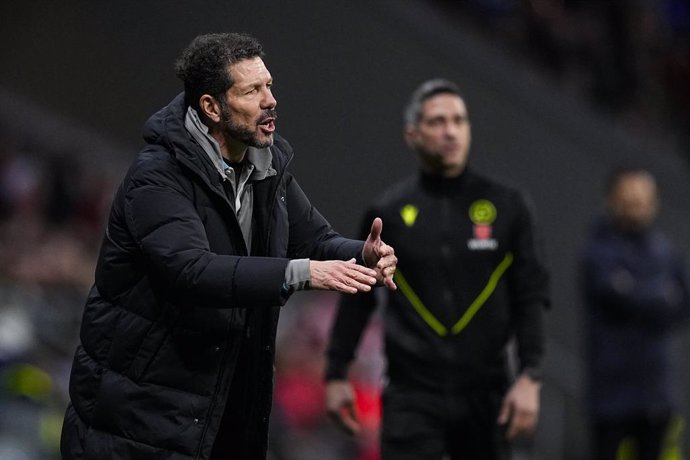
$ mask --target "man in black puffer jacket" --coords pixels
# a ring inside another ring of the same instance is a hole
[[[313,207],[287,168],[293,153],[288,143],[275,133],[276,102],[271,92],[272,79],[264,64],[262,47],[254,38],[239,34],[210,34],[197,37],[182,54],[176,65],[186,91],[149,119],[145,127],[146,146],[134,162],[116,193],[98,261],[94,283],[84,310],[80,343],[74,359],[69,390],[71,399],[63,426],[61,448],[63,459],[260,459],[266,456],[268,419],[271,406],[275,334],[279,310],[293,291],[303,289],[328,289],[346,293],[369,291],[377,282],[395,288],[392,278],[397,262],[392,248],[381,241],[382,221],[375,218],[367,241],[343,239]]]

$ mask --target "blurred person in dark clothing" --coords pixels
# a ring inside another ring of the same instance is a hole
[[[534,218],[524,194],[477,173],[467,165],[471,137],[470,122],[466,105],[455,83],[440,79],[428,80],[414,91],[404,114],[404,137],[421,162],[419,173],[389,188],[368,211],[364,220],[379,214],[387,220],[387,238],[394,242],[399,262],[395,278],[398,290],[388,296],[384,317],[387,384],[383,392],[382,455],[383,460],[438,460],[442,458],[488,460],[509,458],[511,440],[533,433],[538,420],[542,357],[544,349],[543,318],[545,307],[549,304],[548,277]],[[355,409],[354,391],[346,376],[361,335],[378,302],[374,295],[360,294],[342,299],[332,330],[328,354],[326,399],[328,413],[347,431],[357,432],[360,428]],[[510,376],[507,345],[516,337],[519,358],[517,379]]]
[[[273,80],[264,63],[262,47],[256,39],[242,34],[207,34],[194,39],[177,61],[177,75],[184,83],[184,91],[147,121],[144,131],[146,146],[130,167],[114,198],[95,274],[95,283],[87,299],[82,322],[81,339],[73,363],[69,391],[71,400],[64,419],[61,448],[64,459],[261,459],[266,457],[268,421],[272,401],[274,348],[279,309],[296,289],[318,289],[352,293],[370,290],[374,284],[385,284],[392,289],[396,259],[392,248],[381,241],[382,220],[376,218],[365,242],[340,237],[312,205],[287,168],[294,154],[289,144],[275,133],[276,101],[272,93]]]
[[[686,323],[690,314],[690,303],[687,274],[682,254],[654,225],[659,203],[655,178],[647,170],[635,168],[620,168],[611,173],[606,186],[606,214],[594,224],[585,252],[583,276],[587,318],[588,386],[592,424],[593,460],[615,460],[625,441],[634,442],[638,460],[658,460],[669,422],[678,403],[679,389],[673,374],[670,348],[673,332],[681,324]]]

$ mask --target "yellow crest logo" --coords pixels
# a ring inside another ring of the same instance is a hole
[[[411,204],[407,204],[400,210],[400,214],[405,224],[409,227],[413,226],[419,213],[419,209],[415,206]]]
[[[473,202],[469,209],[469,216],[472,222],[477,225],[491,225],[495,220],[497,213],[495,206],[489,200],[483,199]]]

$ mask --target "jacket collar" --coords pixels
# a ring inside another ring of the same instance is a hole
[[[201,148],[223,179],[227,181],[226,166],[223,160],[219,145],[215,139],[210,135],[208,127],[201,121],[196,110],[190,106],[186,109],[184,124],[187,131]]]
[[[201,121],[196,110],[190,106],[186,111],[184,123],[186,129],[192,137],[205,153],[210,161],[221,176],[224,181],[228,179],[227,171],[229,167],[224,160],[221,153],[220,148],[215,138],[210,135],[208,127]],[[260,149],[252,147],[248,147],[245,157],[246,161],[252,165],[252,180],[261,180],[271,176],[276,175],[276,171],[272,167],[272,154],[269,148]]]
[[[225,168],[220,155],[220,151],[214,152],[213,144],[208,141],[211,152],[207,151],[199,140],[186,126],[188,107],[185,101],[184,93],[180,93],[166,106],[150,117],[145,124],[143,136],[146,143],[163,145],[174,154],[176,158],[193,170],[212,186],[219,187],[221,179],[225,177]],[[261,180],[277,174],[276,167],[283,167],[287,163],[287,155],[291,155],[291,151],[281,152],[286,158],[277,158],[278,150],[274,147],[264,149],[248,148],[247,159],[254,167],[252,180]],[[277,143],[284,147],[290,146],[275,134]],[[200,136],[205,137],[202,129]]]
[[[463,190],[470,180],[472,173],[469,169],[469,166],[466,166],[463,172],[459,175],[455,177],[445,177],[438,174],[434,174],[421,170],[419,176],[421,185],[428,190],[437,193],[450,193]]]

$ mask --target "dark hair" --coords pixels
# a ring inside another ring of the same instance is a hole
[[[610,170],[606,177],[604,184],[605,188],[604,190],[606,195],[609,196],[613,193],[621,181],[623,179],[630,176],[649,176],[654,182],[655,179],[652,173],[646,168],[639,166],[619,166]]]
[[[200,35],[193,39],[191,43],[182,51],[175,64],[176,76],[182,80],[184,85],[186,103],[197,109],[199,98],[204,94],[208,94],[225,103],[225,93],[234,83],[230,77],[228,69],[230,65],[242,60],[257,57],[264,58],[264,53],[262,47],[258,40],[248,35],[237,33],[215,33]]]
[[[409,101],[403,113],[404,121],[406,125],[413,125],[417,123],[421,116],[422,106],[426,100],[438,94],[447,93],[456,95],[462,99],[462,95],[456,84],[448,80],[439,78],[435,78],[424,82],[413,92]]]

